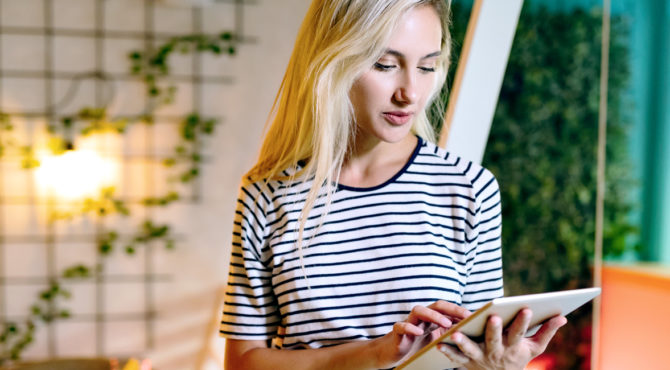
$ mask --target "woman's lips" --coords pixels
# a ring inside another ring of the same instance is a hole
[[[410,118],[411,120],[413,114],[409,112],[395,111],[391,111],[393,112],[384,112],[383,115],[386,120],[390,123],[394,125],[403,125],[410,121]]]

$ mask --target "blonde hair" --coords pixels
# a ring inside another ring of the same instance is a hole
[[[383,55],[395,26],[403,14],[416,6],[427,5],[434,7],[442,23],[441,53],[436,66],[435,85],[426,106],[430,106],[443,85],[449,65],[450,47],[448,0],[313,0],[299,31],[291,58],[272,108],[271,123],[265,137],[257,163],[246,175],[250,181],[288,180],[292,182],[314,179],[300,215],[297,244],[302,261],[303,234],[306,221],[318,198],[325,193],[328,197],[321,219],[326,215],[339,173],[355,131],[352,105],[349,99],[349,93],[353,83]],[[412,132],[428,141],[435,142],[435,134],[424,110],[415,119],[412,126]],[[299,162],[306,164],[289,177],[282,174],[284,170],[296,167]]]

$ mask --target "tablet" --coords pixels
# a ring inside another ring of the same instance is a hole
[[[601,288],[589,288],[527,295],[497,298],[491,301],[465,319],[456,324],[439,338],[428,344],[395,369],[418,370],[446,369],[460,366],[450,361],[442,352],[437,349],[437,344],[444,342],[449,343],[451,334],[458,331],[477,341],[483,340],[484,332],[489,315],[496,314],[501,318],[504,326],[509,324],[520,310],[524,308],[530,308],[533,313],[526,336],[532,336],[540,327],[543,322],[557,315],[566,315],[594,298],[600,294]]]

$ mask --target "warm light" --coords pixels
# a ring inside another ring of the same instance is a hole
[[[117,166],[114,161],[101,157],[96,151],[85,149],[69,150],[61,155],[45,155],[40,158],[40,165],[36,172],[37,183],[41,190],[47,194],[58,197],[64,200],[73,200],[98,196],[102,187],[113,185],[117,174]]]
[[[556,364],[557,362],[556,356],[554,354],[546,352],[535,358],[528,364],[526,366],[523,370],[549,370],[557,368]]]

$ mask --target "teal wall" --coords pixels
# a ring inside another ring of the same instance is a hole
[[[658,74],[658,94],[654,102],[658,111],[659,123],[657,127],[660,139],[659,145],[659,159],[654,169],[661,175],[657,181],[659,198],[658,204],[661,209],[657,212],[661,215],[660,221],[656,223],[659,243],[657,249],[652,257],[656,257],[661,261],[670,263],[670,0],[656,0],[650,12],[656,15],[658,28],[651,31],[660,34],[659,47],[650,44],[653,49],[658,51],[656,70]],[[651,162],[652,158],[647,161]]]
[[[641,226],[641,242],[643,249],[639,259],[646,261],[657,261],[670,263],[670,149],[670,110],[667,105],[670,101],[670,39],[667,35],[670,31],[670,8],[667,0],[649,0],[627,1],[619,0],[614,3],[623,4],[622,13],[631,16],[631,61],[632,93],[635,105],[634,114],[634,125],[631,134],[631,152],[636,176],[640,181],[638,198],[641,205],[638,220]]]

